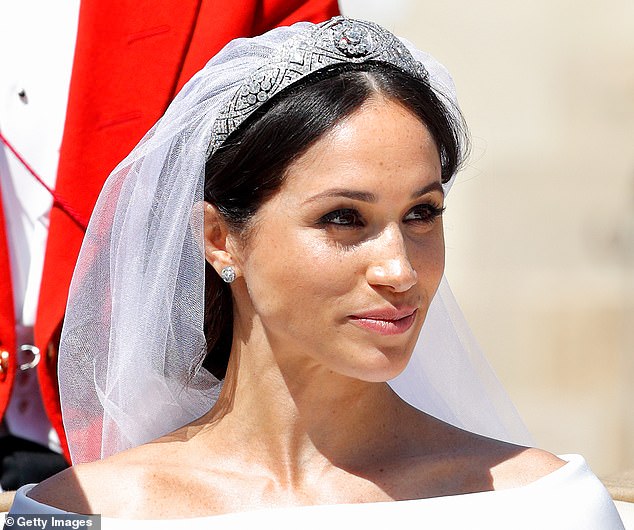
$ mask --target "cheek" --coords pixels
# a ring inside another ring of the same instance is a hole
[[[349,292],[355,272],[350,266],[351,262],[344,254],[319,238],[311,230],[282,232],[277,230],[270,233],[258,233],[256,246],[249,254],[244,264],[244,273],[247,280],[249,297],[255,311],[263,320],[282,319],[288,326],[292,321],[306,319],[309,314],[311,320],[317,320],[322,312],[317,309],[325,307],[336,298]]]
[[[413,244],[410,256],[411,263],[417,272],[419,284],[424,284],[425,289],[431,296],[436,290],[444,272],[445,260],[445,253],[444,236],[441,228],[428,236],[423,244]]]

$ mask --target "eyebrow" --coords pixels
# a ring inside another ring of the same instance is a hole
[[[327,198],[346,198],[363,202],[376,203],[378,200],[377,196],[373,193],[343,188],[333,188],[320,193],[313,196],[304,201],[306,204]],[[411,198],[415,199],[433,191],[438,191],[444,195],[444,190],[440,182],[435,181],[421,188],[413,193]]]
[[[441,183],[437,181],[431,183],[419,189],[419,190],[412,194],[412,199],[417,198],[433,191],[440,192],[444,197],[444,189]]]

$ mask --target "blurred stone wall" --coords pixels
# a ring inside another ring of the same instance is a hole
[[[473,139],[472,157],[450,193],[446,218],[447,276],[476,336],[541,447],[557,453],[583,453],[597,474],[605,475],[634,466],[634,212],[634,3],[630,0],[577,1],[459,0],[340,0],[343,13],[378,22],[430,52],[449,68],[457,85],[459,98]]]

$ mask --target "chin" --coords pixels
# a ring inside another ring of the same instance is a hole
[[[398,353],[394,352],[378,351],[374,354],[377,356],[363,364],[363,368],[358,370],[351,369],[348,375],[352,377],[366,382],[377,383],[386,382],[396,377],[404,371],[410,359],[410,355],[405,355],[401,349]]]

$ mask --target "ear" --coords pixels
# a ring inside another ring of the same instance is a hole
[[[210,263],[219,275],[224,268],[230,266],[236,268],[236,261],[233,257],[232,253],[233,247],[233,239],[229,232],[227,224],[215,206],[207,202],[204,202],[204,233],[205,255],[206,260]]]

